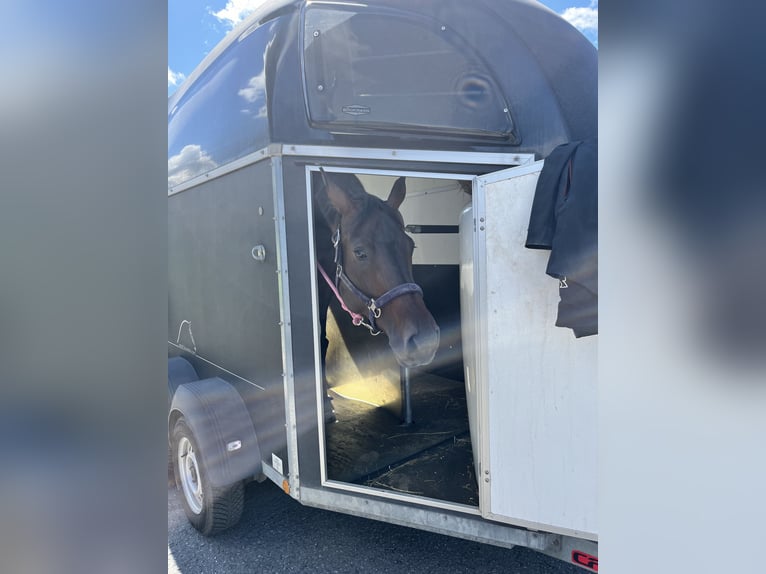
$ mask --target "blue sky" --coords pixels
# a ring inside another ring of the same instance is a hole
[[[168,97],[172,94],[183,81],[226,34],[264,0],[168,0]],[[594,45],[598,46],[598,0],[545,0],[543,3],[569,21],[585,35]]]

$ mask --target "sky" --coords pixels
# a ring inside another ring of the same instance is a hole
[[[229,31],[265,0],[168,0],[168,97],[176,90],[210,51],[223,39]],[[598,0],[544,0],[543,4],[560,14],[587,37],[598,48]]]

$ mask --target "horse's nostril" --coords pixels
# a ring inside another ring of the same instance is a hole
[[[406,341],[406,349],[408,353],[414,353],[420,350],[425,350],[438,345],[439,337],[439,331],[437,327],[434,332],[417,332],[411,336]]]
[[[426,365],[432,362],[439,347],[439,329],[435,325],[426,329],[419,330],[413,325],[402,334],[401,338],[395,339],[388,339],[401,366],[410,367]]]
[[[418,346],[416,338],[417,338],[417,334],[416,334],[407,339],[405,346],[407,352],[411,354],[417,351]]]

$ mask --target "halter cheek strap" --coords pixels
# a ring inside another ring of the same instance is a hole
[[[413,293],[424,295],[419,285],[410,282],[397,285],[376,299],[369,296],[362,291],[352,282],[343,269],[342,260],[342,246],[340,240],[340,225],[331,238],[335,249],[335,256],[336,272],[334,285],[321,265],[317,264],[318,268],[343,308],[350,315],[355,326],[363,325],[370,330],[371,334],[376,335],[380,333],[375,320],[381,317],[382,308],[400,296]],[[368,310],[368,322],[364,321],[362,315],[355,313],[348,308],[342,298],[338,288],[340,282],[356,296],[359,300],[363,302]]]
[[[364,317],[360,314],[353,312],[347,307],[340,294],[336,286],[329,277],[324,269],[317,262],[317,267],[326,282],[339,302],[343,310],[347,312],[352,317],[352,323],[356,326],[364,324]],[[371,326],[365,324],[368,328]],[[380,333],[372,333],[376,335]]]

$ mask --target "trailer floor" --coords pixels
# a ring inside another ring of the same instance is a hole
[[[413,424],[405,426],[387,409],[338,395],[331,390],[337,422],[326,426],[328,477],[333,480],[366,485],[383,489],[470,505],[478,505],[478,489],[475,477],[465,396],[464,383],[429,374],[421,374],[411,380]]]

